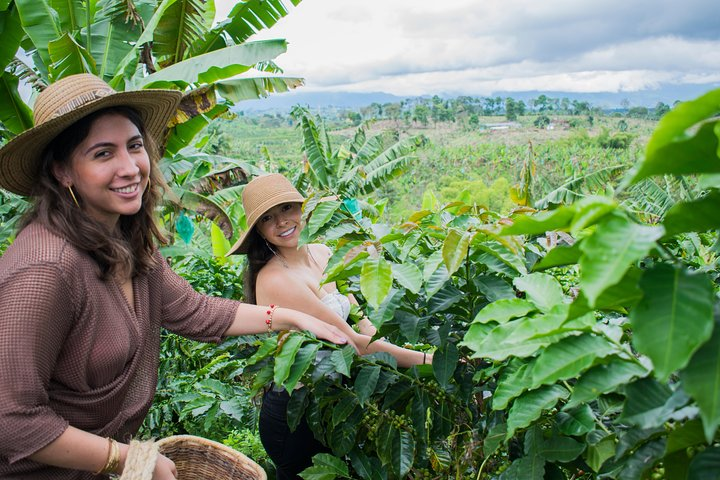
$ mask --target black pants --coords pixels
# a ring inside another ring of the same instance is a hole
[[[277,392],[271,389],[265,393],[262,404],[259,421],[259,431],[261,441],[267,453],[276,467],[277,480],[291,480],[302,479],[297,475],[312,464],[312,456],[318,453],[330,453],[329,449],[322,445],[313,435],[304,417],[302,419],[294,432],[290,431],[287,421],[287,408],[290,396],[286,391]]]

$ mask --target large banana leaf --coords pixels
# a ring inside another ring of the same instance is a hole
[[[94,13],[96,4],[96,0],[79,1],[77,0],[50,0],[50,6],[57,12],[62,30],[66,32],[74,32],[87,25],[88,16]]]
[[[239,0],[228,15],[228,19],[218,24],[212,29],[198,42],[192,46],[192,56],[202,54],[227,46],[223,34],[229,35],[235,44],[243,43],[256,32],[271,27],[280,19],[288,14],[285,4],[285,0]],[[298,5],[301,0],[290,0],[293,5]]]
[[[17,8],[23,28],[35,47],[40,61],[40,66],[36,61],[36,67],[42,70],[52,63],[50,57],[48,50],[48,46],[50,42],[61,37],[63,33],[60,18],[57,12],[51,6],[47,0],[16,0],[15,4]]]
[[[48,46],[48,51],[52,62],[49,67],[49,77],[51,81],[55,81],[61,78],[71,75],[81,73],[90,73],[97,74],[95,60],[85,48],[80,45],[69,35],[65,33],[59,39],[51,41]]]
[[[107,81],[111,81],[120,68],[120,64],[127,55],[137,55],[133,45],[142,32],[142,18],[152,18],[154,3],[144,0],[133,3],[135,10],[131,12],[127,10],[127,5],[125,1],[119,2],[123,5],[108,4],[97,14],[88,33],[88,29],[84,29],[82,37],[87,38],[85,46],[96,61],[98,75]],[[141,18],[137,20],[133,15],[135,11]]]
[[[202,0],[177,0],[166,9],[156,28],[152,47],[153,53],[159,60],[160,66],[165,67],[186,59],[186,52],[192,45],[203,39],[212,25],[215,15],[214,2],[209,2]]]
[[[328,166],[327,156],[330,152],[330,146],[323,141],[326,139],[321,136],[319,131],[309,114],[302,114],[300,117],[300,126],[303,137],[303,151],[305,152],[307,163],[313,178],[311,178],[316,187],[327,189],[329,185],[330,172]]]
[[[0,77],[0,96],[3,100],[0,104],[0,122],[10,131],[15,134],[18,134],[33,126],[31,110],[22,100],[18,91],[19,78],[5,71]]]
[[[0,35],[2,39],[0,43],[0,68],[4,69],[14,57],[18,49],[24,34],[18,13],[18,9],[14,9],[0,11]]]
[[[246,78],[222,81],[215,84],[217,92],[223,97],[235,103],[245,100],[252,100],[266,97],[271,93],[282,93],[303,85],[304,80],[300,78],[290,77],[257,77],[253,78]]]
[[[141,79],[137,80],[134,84],[135,88],[150,87],[157,82],[161,82],[212,83],[232,77],[248,71],[254,64],[272,59],[283,53],[287,50],[287,42],[283,40],[266,40],[229,47],[182,61]]]
[[[177,0],[163,0],[161,4],[158,6],[150,20],[146,22],[145,28],[140,36],[135,42],[135,48],[128,52],[118,65],[115,75],[109,82],[112,87],[116,89],[123,89],[123,80],[131,78],[133,74],[137,72],[137,66],[139,61],[140,49],[146,44],[153,41],[156,28],[162,19],[166,10],[172,6]]]
[[[535,202],[535,208],[540,209],[545,209],[552,205],[556,205],[569,204],[587,194],[602,191],[609,184],[616,182],[625,171],[627,167],[620,165],[604,167],[585,175],[570,180],[565,183]]]
[[[210,198],[182,188],[176,188],[174,191],[180,199],[183,207],[192,210],[201,215],[213,221],[219,226],[226,238],[230,239],[233,235],[233,226],[231,221],[224,209]]]

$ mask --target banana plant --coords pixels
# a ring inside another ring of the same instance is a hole
[[[185,225],[193,231],[195,226],[186,223],[192,221],[184,213],[189,210],[213,222],[226,239],[232,238],[235,231],[243,225],[244,216],[237,213],[241,202],[241,192],[250,177],[262,172],[256,167],[235,159],[206,153],[189,145],[172,156],[166,156],[159,164],[165,178],[169,180],[170,191],[168,196],[171,201],[165,204],[162,215],[169,232],[172,236]],[[177,254],[187,254],[191,251],[180,249]],[[185,243],[189,243],[191,232]],[[213,243],[223,242],[219,239]]]
[[[211,119],[221,114],[237,101],[260,98],[274,92],[281,92],[302,85],[302,79],[277,76],[281,71],[272,60],[287,50],[285,40],[246,41],[251,35],[274,24],[288,13],[284,0],[248,0],[238,2],[224,21],[214,25],[215,5],[213,0],[71,0],[15,0],[0,3],[0,16],[4,41],[0,53],[3,68],[26,55],[30,56],[32,65],[15,64],[5,83],[13,92],[14,80],[31,70],[42,82],[33,84],[37,88],[71,74],[87,72],[99,75],[119,91],[150,87],[177,88],[186,92],[181,114],[171,133],[171,144],[186,143]],[[16,134],[28,125],[8,127],[10,109],[4,106],[0,120],[11,133]],[[261,74],[253,78],[236,78],[251,69]],[[290,0],[296,6],[301,0]],[[172,142],[172,135],[180,138]]]
[[[215,0],[0,0],[0,33],[4,37],[0,47],[0,64],[5,72],[0,77],[0,141],[6,141],[32,126],[32,112],[19,93],[29,85],[35,93],[56,80],[76,73],[92,73],[104,79],[117,90],[134,90],[144,88],[166,88],[182,90],[184,94],[177,116],[171,123],[165,146],[167,161],[173,164],[173,156],[182,151],[211,120],[227,112],[232,105],[243,100],[260,98],[303,85],[302,79],[284,76],[273,60],[288,49],[286,40],[247,41],[253,34],[274,24],[288,13],[285,0],[239,0],[224,21],[215,24]],[[232,225],[223,209],[208,196],[194,191],[183,183],[173,185],[181,193],[176,197],[186,203],[185,207],[214,219],[227,235],[232,235]],[[177,158],[199,161],[198,168],[214,179],[239,167],[227,158],[223,166],[213,159],[213,171],[206,170],[207,159],[190,156],[185,152]],[[169,176],[170,184],[186,176]],[[302,0],[289,0],[295,6]],[[253,78],[241,78],[251,72]]]
[[[296,107],[291,114],[298,122],[298,127],[302,135],[305,168],[298,183],[302,185],[312,185],[316,190],[331,193],[341,198],[351,199],[357,196],[370,194],[392,178],[400,174],[416,158],[414,152],[427,144],[427,138],[422,135],[417,135],[394,141],[391,145],[387,146],[382,134],[368,137],[368,123],[363,124],[358,127],[352,138],[343,143],[339,148],[334,149],[330,136],[322,119],[302,107]]]

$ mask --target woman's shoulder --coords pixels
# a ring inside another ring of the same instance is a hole
[[[312,254],[322,256],[323,259],[329,259],[333,253],[331,248],[324,244],[316,243],[308,244],[308,246],[311,250]]]
[[[31,262],[49,262],[54,263],[61,262],[64,257],[71,256],[76,256],[79,252],[66,239],[40,223],[35,222],[29,224],[20,231],[15,240],[8,248],[3,257],[19,257]]]
[[[2,271],[2,277],[12,277],[15,273],[25,270],[41,270],[54,271],[62,275],[85,271],[85,266],[92,267],[89,257],[70,244],[66,239],[39,223],[30,223],[20,231],[17,237],[0,258],[0,271]]]

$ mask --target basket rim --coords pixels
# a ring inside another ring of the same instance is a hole
[[[224,454],[234,459],[259,473],[263,479],[266,478],[266,473],[262,467],[246,455],[241,452],[219,442],[202,437],[193,435],[174,435],[158,440],[156,443],[161,453],[163,453],[163,447],[168,447],[176,445],[180,446],[183,444],[193,446],[209,447],[219,451],[218,453]]]

